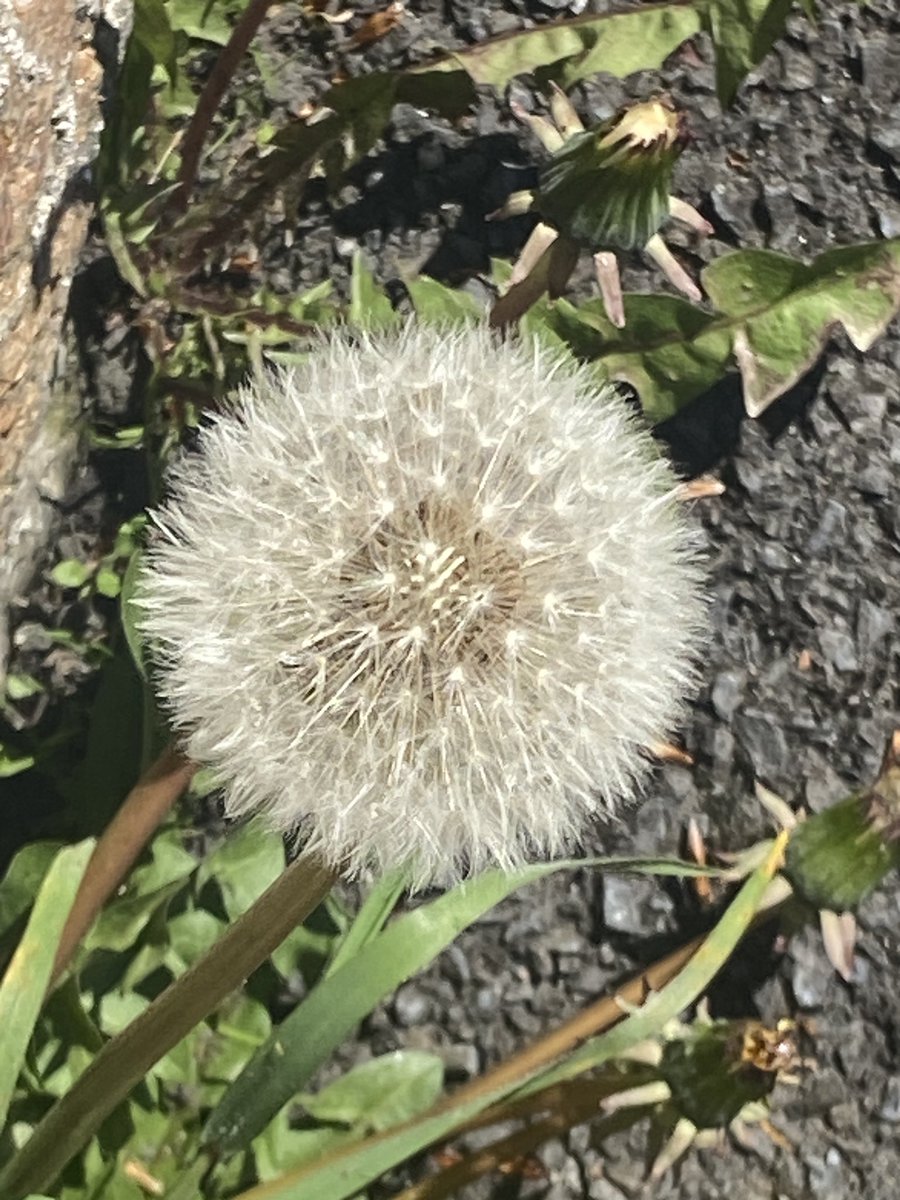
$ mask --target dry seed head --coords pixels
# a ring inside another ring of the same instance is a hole
[[[353,871],[409,863],[417,883],[449,882],[465,871],[557,854],[577,841],[589,818],[632,799],[646,765],[639,748],[662,737],[679,714],[680,698],[691,682],[690,652],[699,623],[698,574],[670,473],[621,400],[576,365],[532,344],[499,343],[483,327],[443,332],[411,325],[398,332],[328,340],[301,366],[242,389],[233,408],[202,434],[202,454],[180,460],[140,585],[144,629],[156,651],[161,693],[192,757],[219,774],[230,815],[265,813],[276,828],[301,831],[311,848]]]

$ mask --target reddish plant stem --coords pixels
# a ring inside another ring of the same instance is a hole
[[[57,951],[49,986],[51,991],[68,965],[78,945],[95,920],[103,905],[119,886],[138,856],[190,781],[196,769],[180,752],[169,746],[147,770],[128,795],[97,843],[68,916]]]
[[[173,207],[182,212],[186,210],[195,186],[203,146],[214,117],[238,66],[274,0],[251,0],[235,27],[211,71],[190,121],[182,144],[180,169],[178,179],[179,187],[172,199]]]

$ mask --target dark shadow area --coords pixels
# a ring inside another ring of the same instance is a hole
[[[421,268],[423,273],[451,286],[489,269],[492,256],[513,257],[518,253],[536,219],[529,215],[495,221],[485,219],[499,208],[511,193],[535,186],[537,169],[512,134],[500,133],[476,138],[460,147],[451,147],[434,135],[425,133],[407,142],[391,142],[383,152],[369,157],[348,172],[348,183],[365,190],[360,199],[334,212],[337,235],[359,238],[375,230],[387,234],[393,231],[432,228],[435,215],[449,204],[459,209],[440,243]]]
[[[745,416],[740,380],[737,375],[729,375],[666,421],[655,427],[655,436],[667,447],[677,471],[687,477],[692,477],[710,469],[737,449],[740,439],[741,424]]]
[[[740,444],[743,422],[750,420],[745,411],[741,380],[737,372],[728,375],[669,419],[659,424],[654,431],[655,435],[667,448],[677,471],[688,478],[704,473],[736,453]],[[826,368],[825,355],[792,387],[755,420],[765,431],[773,444],[793,425],[803,422],[820,391]]]

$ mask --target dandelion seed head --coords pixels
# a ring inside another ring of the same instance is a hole
[[[354,872],[408,864],[417,883],[448,883],[463,873],[555,855],[575,845],[591,818],[632,801],[647,769],[640,748],[666,736],[692,683],[691,656],[700,622],[699,579],[690,533],[672,495],[674,478],[621,399],[583,369],[533,344],[498,343],[485,328],[444,331],[410,325],[397,332],[330,339],[301,366],[247,386],[202,435],[201,452],[178,462],[138,591],[144,630],[154,649],[162,696],[193,760],[211,767],[224,784],[229,815],[264,814],[277,829],[299,831],[328,861]]]

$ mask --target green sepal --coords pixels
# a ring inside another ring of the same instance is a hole
[[[545,219],[592,252],[606,248],[629,249],[642,248],[660,228],[668,215],[673,166],[684,144],[680,135],[666,132],[648,145],[634,140],[617,138],[615,132],[623,118],[618,117],[596,129],[573,135],[541,170],[534,206]]]
[[[672,1104],[680,1117],[686,1117],[699,1129],[725,1128],[747,1104],[765,1098],[774,1087],[777,1071],[763,1069],[744,1059],[742,1053],[746,1023],[739,1021],[716,1021],[708,1024],[697,1023],[685,1029],[682,1035],[666,1043],[658,1072],[670,1088]]]
[[[804,821],[792,832],[786,853],[784,873],[798,894],[817,909],[828,909],[838,912],[853,911],[893,868],[900,866],[900,844],[889,836],[891,831],[881,827],[872,810],[873,793],[868,791],[850,797]]]

